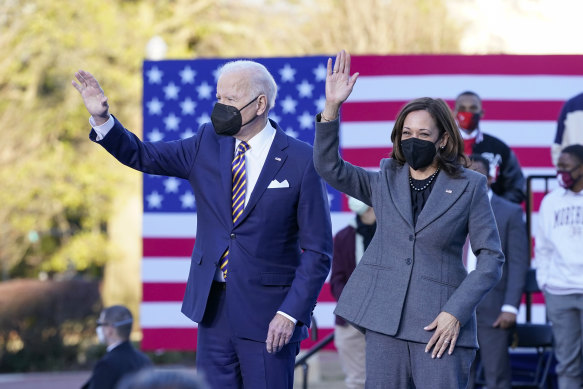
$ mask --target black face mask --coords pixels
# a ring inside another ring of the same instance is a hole
[[[243,126],[249,124],[259,116],[256,116],[244,124],[242,124],[242,120],[241,111],[260,97],[258,96],[239,110],[236,107],[216,102],[211,115],[211,121],[215,130],[218,135],[233,136],[237,134]]]
[[[415,170],[427,167],[433,162],[436,154],[436,144],[439,140],[435,143],[417,138],[409,138],[401,141],[401,146],[406,162]]]

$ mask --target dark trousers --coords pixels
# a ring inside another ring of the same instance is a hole
[[[232,329],[238,323],[231,323],[228,319],[226,308],[226,291],[224,285],[214,282],[212,287],[204,317],[198,327],[197,351],[196,366],[213,389],[245,388],[250,389],[292,389],[295,358],[299,351],[299,342],[291,343],[285,346],[280,352],[273,354],[267,353],[265,342],[259,342],[234,336]]]
[[[452,355],[444,353],[441,358],[432,359],[431,352],[425,353],[426,344],[401,340],[394,337],[367,330],[366,335],[366,381],[365,388],[370,389],[423,389],[427,388],[446,389],[465,389],[468,382],[470,366],[475,356],[475,349],[456,347]]]
[[[509,344],[509,339],[511,332],[507,329],[495,328],[485,325],[478,325],[478,341],[480,346],[479,355],[474,361],[472,365],[472,371],[469,388],[475,388],[474,382],[478,361],[480,361],[483,369],[487,389],[507,389],[511,388],[512,374],[508,350]]]

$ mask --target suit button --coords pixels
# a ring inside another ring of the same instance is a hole
[[[412,260],[411,258],[407,258],[405,261],[407,265],[411,265],[412,261]]]
[[[231,239],[235,239],[236,238],[236,234],[235,233],[231,233],[230,236]]]
[[[409,241],[413,241],[414,240],[414,236],[413,235],[409,235]]]

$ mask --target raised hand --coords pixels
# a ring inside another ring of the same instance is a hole
[[[324,116],[328,119],[336,119],[340,105],[346,100],[352,91],[359,74],[357,73],[350,75],[350,56],[345,50],[341,50],[337,55],[333,65],[332,64],[332,58],[328,59],[327,68],[327,73],[325,90],[326,94],[326,104],[324,112]]]
[[[104,93],[98,82],[92,74],[83,70],[80,70],[74,74],[79,83],[74,80],[73,79],[72,84],[82,97],[87,110],[91,114],[95,121],[97,126],[104,123],[109,119],[109,115],[108,111],[109,107],[107,100],[107,98]]]

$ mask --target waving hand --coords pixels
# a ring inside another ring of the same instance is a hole
[[[341,50],[337,55],[333,65],[332,64],[332,58],[328,59],[325,92],[326,90],[326,104],[323,113],[325,119],[332,120],[337,117],[340,106],[348,97],[352,91],[358,77],[359,73],[350,75],[350,56],[345,50]]]
[[[74,79],[71,84],[75,87],[82,97],[85,105],[88,111],[93,117],[97,125],[100,125],[104,123],[109,119],[109,115],[108,111],[109,107],[107,100],[107,98],[104,93],[98,82],[92,74],[83,70],[80,70],[74,74],[79,82],[78,84]]]

